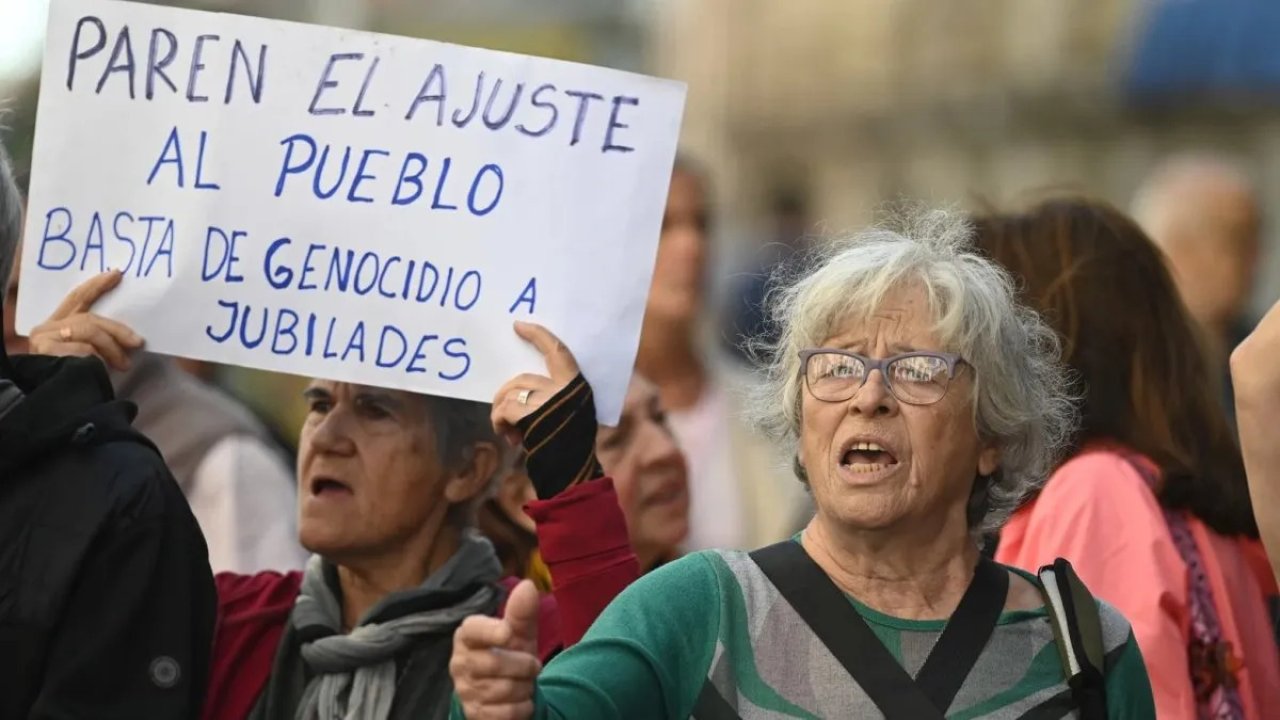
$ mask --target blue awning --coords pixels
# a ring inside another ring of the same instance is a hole
[[[1123,81],[1126,98],[1137,103],[1160,103],[1209,100],[1256,102],[1280,101],[1280,0],[1148,0],[1141,11],[1133,51]]]

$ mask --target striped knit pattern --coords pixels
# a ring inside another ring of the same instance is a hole
[[[717,552],[712,560],[721,590],[721,630],[707,679],[743,718],[882,718],[876,706],[781,595],[745,552]],[[956,720],[975,718],[1075,717],[1046,610],[1004,613],[991,639],[955,699],[946,717]],[[892,618],[854,602],[855,607],[898,661],[913,677],[920,669],[943,630],[943,621],[912,621]],[[1113,609],[1100,602],[1104,644],[1109,666],[1131,638],[1128,623]]]

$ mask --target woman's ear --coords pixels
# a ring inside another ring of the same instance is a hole
[[[499,467],[502,455],[496,443],[482,442],[472,446],[469,459],[462,467],[449,475],[444,491],[445,499],[451,504],[465,503],[488,489],[490,483]]]
[[[494,496],[503,513],[512,521],[531,532],[535,531],[536,527],[533,520],[526,514],[523,508],[528,503],[537,499],[536,493],[528,476],[522,469],[511,469],[502,473],[502,477],[498,482],[497,490]]]
[[[994,446],[988,446],[979,453],[977,468],[978,475],[983,476],[992,476],[1000,466],[1001,456],[1001,452],[999,448]]]

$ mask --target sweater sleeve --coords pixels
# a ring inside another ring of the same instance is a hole
[[[551,573],[559,615],[561,640],[566,647],[578,642],[607,605],[639,576],[638,562],[631,548],[625,521],[611,479],[601,478],[574,486],[551,499],[531,502],[524,508],[535,522],[540,551]]]
[[[270,675],[276,651],[301,584],[302,574],[298,572],[286,573],[265,572],[252,575],[222,573],[214,577],[218,592],[218,621],[214,639],[207,697],[202,715],[205,720],[240,720],[248,715],[265,686]]]
[[[1152,720],[1157,717],[1149,678],[1142,654],[1131,631],[1126,642],[1107,656],[1104,669],[1108,720]]]
[[[720,622],[720,590],[709,558],[697,553],[661,567],[631,585],[611,603],[579,644],[564,651],[541,672],[535,689],[535,719],[652,720],[689,718],[715,653]],[[454,720],[466,719],[455,696],[450,717]]]
[[[1053,474],[1031,511],[1024,538],[1013,557],[998,555],[996,559],[1033,572],[1060,556],[1068,560],[1094,595],[1109,602],[1129,621],[1149,673],[1158,717],[1164,720],[1195,720],[1196,709],[1187,656],[1189,625],[1186,570],[1169,533],[1162,510],[1144,480],[1125,458],[1111,452],[1088,452],[1069,461]]]

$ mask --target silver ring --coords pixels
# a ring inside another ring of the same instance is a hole
[[[533,391],[529,389],[524,389],[519,392],[517,396],[517,400],[519,404],[523,405],[527,405],[530,397]]]

